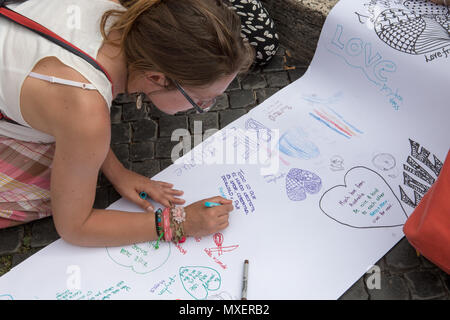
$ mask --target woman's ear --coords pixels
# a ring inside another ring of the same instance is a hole
[[[163,73],[154,71],[148,71],[146,72],[145,73],[145,78],[153,84],[161,87],[165,87],[169,84],[169,80],[167,78]]]

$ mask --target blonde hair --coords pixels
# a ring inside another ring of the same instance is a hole
[[[209,0],[133,0],[124,3],[126,10],[110,10],[105,12],[101,20],[101,31],[105,42],[120,46],[125,54],[129,69],[143,71],[151,70],[161,72],[171,79],[188,86],[204,86],[210,84],[224,76],[247,71],[252,64],[255,56],[254,50],[248,42],[241,37],[241,22],[237,14],[224,5],[221,1]],[[117,18],[108,31],[116,30],[121,32],[119,43],[107,39],[107,34],[105,29],[107,21],[112,15]]]

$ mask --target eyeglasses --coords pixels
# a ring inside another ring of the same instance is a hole
[[[194,102],[194,101],[185,91],[177,81],[172,80],[176,87],[191,104],[195,110],[199,113],[203,113],[207,112],[214,106],[218,99],[214,98],[209,100],[200,101],[199,103]]]

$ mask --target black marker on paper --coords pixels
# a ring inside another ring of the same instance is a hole
[[[241,300],[247,300],[248,279],[248,272],[249,262],[250,261],[246,260],[244,262],[244,269],[243,280],[242,295]]]

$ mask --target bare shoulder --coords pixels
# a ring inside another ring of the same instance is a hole
[[[20,107],[23,118],[33,128],[56,137],[57,132],[62,128],[74,128],[91,124],[100,128],[104,128],[106,124],[110,125],[109,110],[107,105],[102,95],[98,91],[92,90],[85,90],[80,88],[64,85],[52,83],[31,77],[27,77],[22,86]],[[72,68],[64,64],[55,57],[47,57],[38,62],[35,66],[32,71],[46,75],[53,76],[74,81],[88,83],[89,81],[78,72]]]

